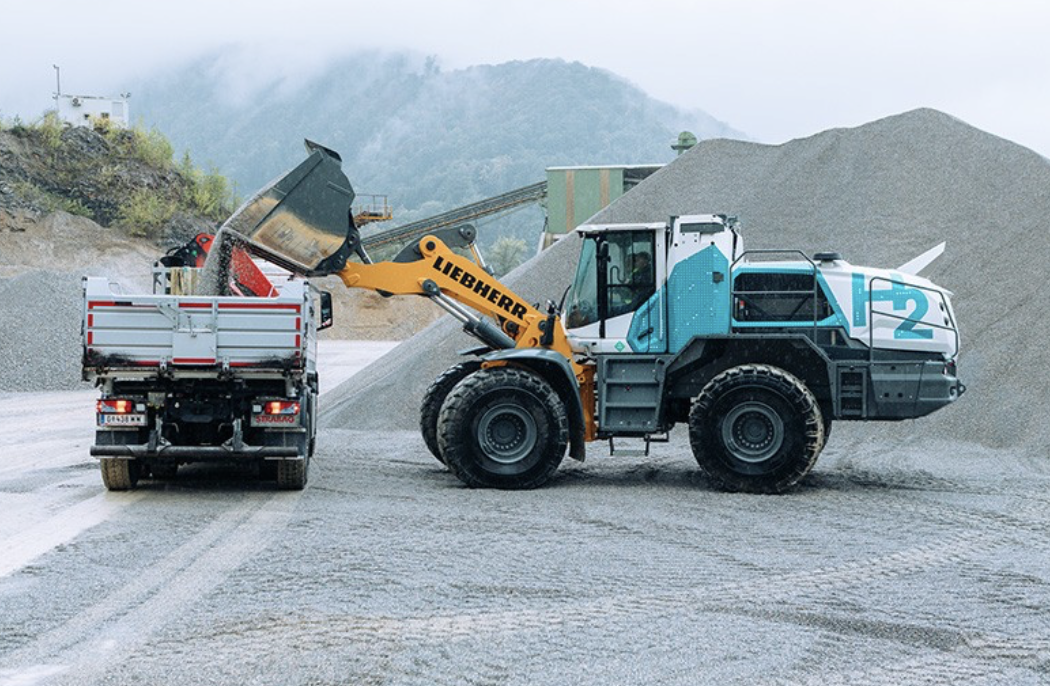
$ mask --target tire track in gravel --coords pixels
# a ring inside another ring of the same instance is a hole
[[[809,678],[785,680],[768,680],[769,684],[789,683],[801,686],[894,686],[906,683],[920,683],[931,686],[982,683],[1011,683],[1004,673],[1004,664],[1016,669],[1044,675],[1050,670],[1050,639],[1045,636],[1011,636],[983,633],[963,638],[963,646],[864,670],[824,671]]]
[[[61,675],[56,683],[72,680],[78,683],[91,682],[111,668],[112,664],[144,642],[156,631],[219,586],[231,572],[267,546],[275,533],[286,526],[296,508],[302,492],[277,492],[264,499],[251,498],[223,512],[204,528],[165,557],[62,625],[36,638],[33,642],[1,657],[6,668],[0,671],[0,686],[18,686]]]
[[[13,573],[58,546],[70,542],[82,533],[106,520],[127,506],[144,498],[144,493],[113,493],[105,492],[63,509],[56,514],[0,541],[0,577]]]
[[[412,642],[443,642],[480,635],[541,631],[555,627],[614,625],[613,618],[625,619],[692,611],[721,611],[723,607],[762,598],[764,603],[790,602],[802,596],[826,594],[830,589],[867,584],[919,573],[945,565],[959,565],[992,553],[995,549],[1013,543],[1016,528],[1040,527],[1040,519],[1047,514],[1047,502],[1036,500],[1024,504],[1007,516],[996,513],[976,513],[934,503],[917,504],[906,502],[888,503],[889,507],[924,517],[938,516],[958,530],[935,541],[860,560],[759,579],[714,584],[694,590],[669,593],[637,593],[577,602],[558,602],[547,608],[482,611],[422,617],[327,616],[322,619],[299,617],[277,620],[266,629],[286,631],[297,639],[305,639],[317,632],[350,640]],[[250,628],[239,625],[228,630],[243,635],[252,633]],[[1050,549],[1050,541],[1037,541],[1038,547]]]
[[[958,629],[948,630],[956,635],[957,646],[949,646],[910,660],[897,661],[888,666],[877,666],[864,670],[826,671],[800,681],[796,679],[790,683],[871,686],[889,686],[921,680],[922,684],[1007,683],[1014,680],[1003,675],[1004,666],[1020,671],[1019,679],[1041,674],[1034,682],[1041,683],[1050,671],[1050,638],[1045,633],[1013,636]],[[1018,496],[1024,499],[1018,508],[1008,511],[987,511],[941,505],[952,510],[939,514],[959,525],[974,527],[971,538],[994,539],[995,543],[988,552],[1000,547],[1018,546],[1050,554],[1050,502],[1042,497]],[[955,561],[963,572],[978,567],[979,562],[974,555],[962,555]],[[822,620],[838,624],[850,624],[857,621],[849,617],[829,617]],[[936,620],[917,628],[922,634],[937,633]],[[897,502],[897,507],[906,506],[905,502]]]
[[[93,461],[88,452],[94,429],[94,404],[96,395],[94,391],[65,391],[63,392],[15,394],[0,396],[0,416],[4,417],[4,431],[0,433],[0,451],[4,455],[0,467],[0,478],[6,480],[23,476],[27,471],[45,468],[67,466],[81,462]],[[46,406],[47,412],[40,412]]]

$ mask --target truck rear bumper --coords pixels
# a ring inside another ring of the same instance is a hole
[[[155,458],[168,459],[189,459],[205,461],[212,460],[218,461],[248,459],[278,459],[301,458],[296,447],[288,446],[243,446],[240,450],[219,446],[162,446],[152,450],[148,444],[136,445],[93,445],[90,449],[90,454],[95,457]]]

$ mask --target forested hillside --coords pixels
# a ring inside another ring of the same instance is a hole
[[[169,135],[177,151],[188,149],[196,161],[213,164],[234,182],[241,194],[248,194],[303,158],[302,138],[309,137],[342,153],[345,169],[358,192],[387,194],[394,209],[397,224],[543,179],[545,168],[551,165],[666,162],[674,155],[669,146],[682,129],[691,130],[701,138],[742,136],[701,111],[686,112],[657,101],[614,74],[577,63],[541,59],[443,72],[434,62],[403,54],[361,54],[349,57],[304,80],[231,81],[229,54],[219,53],[136,87],[133,115]]]

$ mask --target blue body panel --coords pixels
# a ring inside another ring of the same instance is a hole
[[[666,305],[664,299],[665,289],[661,288],[642,305],[635,313],[632,319],[627,339],[632,351],[636,353],[667,353],[667,328],[665,322]]]
[[[679,352],[695,336],[728,334],[730,329],[730,290],[728,258],[715,246],[709,246],[674,266],[663,288],[659,289],[634,315],[628,334],[628,342],[635,352]],[[666,327],[662,326],[658,317],[666,311]],[[716,280],[715,273],[721,274],[721,280]]]

